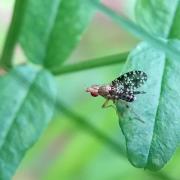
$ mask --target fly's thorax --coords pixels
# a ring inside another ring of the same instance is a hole
[[[110,95],[110,99],[114,100],[118,100],[119,98],[120,92],[119,92],[117,87],[115,86],[111,86]]]
[[[108,97],[110,95],[111,87],[110,85],[103,85],[99,87],[98,91],[99,95],[103,96],[104,97]]]

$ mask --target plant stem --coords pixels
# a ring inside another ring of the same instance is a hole
[[[109,148],[111,148],[120,155],[125,156],[125,149],[118,143],[109,137],[105,134],[103,133],[93,125],[91,124],[89,120],[83,117],[75,112],[72,111],[72,110],[59,100],[58,99],[57,105],[58,111],[60,111],[65,115],[71,120],[76,121],[74,122],[78,124],[78,128],[79,127],[83,128],[86,132],[94,136],[107,145],[108,145]]]
[[[85,70],[99,67],[111,65],[123,63],[125,62],[129,53],[130,52],[120,53],[122,54],[111,55],[94,59],[83,61],[85,62],[82,62],[74,64],[63,66],[62,67],[58,69],[53,71],[53,74],[56,75],[64,74],[69,73]]]
[[[175,48],[169,44],[168,44],[166,39],[161,39],[154,35],[152,35],[136,24],[135,23],[120,15],[115,12],[101,3],[100,3],[95,0],[88,0],[90,4],[94,6],[94,8],[95,8],[111,18],[112,20],[125,29],[136,36],[137,37],[146,41],[150,43],[150,44],[158,49],[159,49],[166,53],[171,58],[179,60],[180,56],[180,52]]]
[[[75,112],[74,112],[67,106],[62,102],[59,100],[58,99],[56,107],[58,111],[60,111],[71,120],[72,120],[76,123],[82,128],[87,132],[92,135],[99,139],[101,142],[105,144],[110,148],[116,153],[122,157],[122,158],[126,158],[126,156],[125,149],[118,143],[111,138],[109,137],[105,134],[101,132],[101,131],[91,124],[89,120],[83,117]],[[159,178],[165,180],[174,180],[166,174],[162,172],[153,173],[147,170],[146,172],[151,176],[155,178]]]
[[[15,47],[15,46],[17,42],[20,31],[22,24],[24,16],[25,10],[26,10],[27,0],[16,0],[15,2],[13,14],[10,25],[8,30],[6,39],[4,45],[1,58],[0,59],[0,66],[1,66],[8,69],[12,67],[12,60]]]

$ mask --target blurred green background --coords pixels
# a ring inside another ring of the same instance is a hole
[[[123,65],[116,65],[63,75],[56,78],[58,87],[58,97],[71,109],[86,119],[85,120],[114,141],[118,143],[122,148],[122,153],[118,152],[114,147],[96,136],[96,134],[84,127],[76,120],[64,115],[60,108],[55,114],[51,123],[38,142],[29,150],[19,168],[13,180],[60,180],[115,180],[124,179],[128,180],[141,179],[149,180],[154,179],[180,179],[180,152],[177,151],[173,158],[164,169],[159,172],[151,172],[147,170],[134,168],[128,161],[126,157],[123,153],[125,149],[124,139],[120,129],[115,111],[111,108],[105,110],[100,108],[105,99],[101,98],[92,98],[89,94],[85,93],[85,89],[93,84],[97,84],[108,83],[119,75]],[[88,59],[128,51],[135,47],[139,41],[119,27],[110,20],[101,14],[97,13],[83,37],[80,43],[66,63],[76,63]],[[11,17],[13,8],[14,0],[0,0],[0,54],[4,40]],[[133,14],[134,0],[106,0],[105,3],[120,12],[127,17],[133,19]],[[17,62],[24,61],[25,58],[19,46],[17,46],[15,57]]]

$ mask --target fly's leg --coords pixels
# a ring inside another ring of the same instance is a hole
[[[140,117],[133,109],[134,108],[130,107],[126,102],[126,107],[134,114],[135,114],[137,120],[138,120],[143,123],[145,123]]]
[[[107,100],[103,103],[102,108],[107,108],[111,107],[115,109],[116,111],[116,107],[115,106],[111,104],[112,105],[108,105],[109,101],[109,99],[105,99]]]

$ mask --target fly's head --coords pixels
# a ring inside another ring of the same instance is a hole
[[[111,90],[111,86],[109,85],[103,85],[101,86],[97,85],[93,85],[85,90],[87,91],[85,92],[89,92],[93,97],[97,97],[98,95],[102,96],[106,98],[108,98],[109,95]]]
[[[99,94],[98,90],[99,92],[99,87],[101,86],[97,85],[93,85],[85,90],[87,91],[85,92],[89,92],[93,97],[97,97]]]

